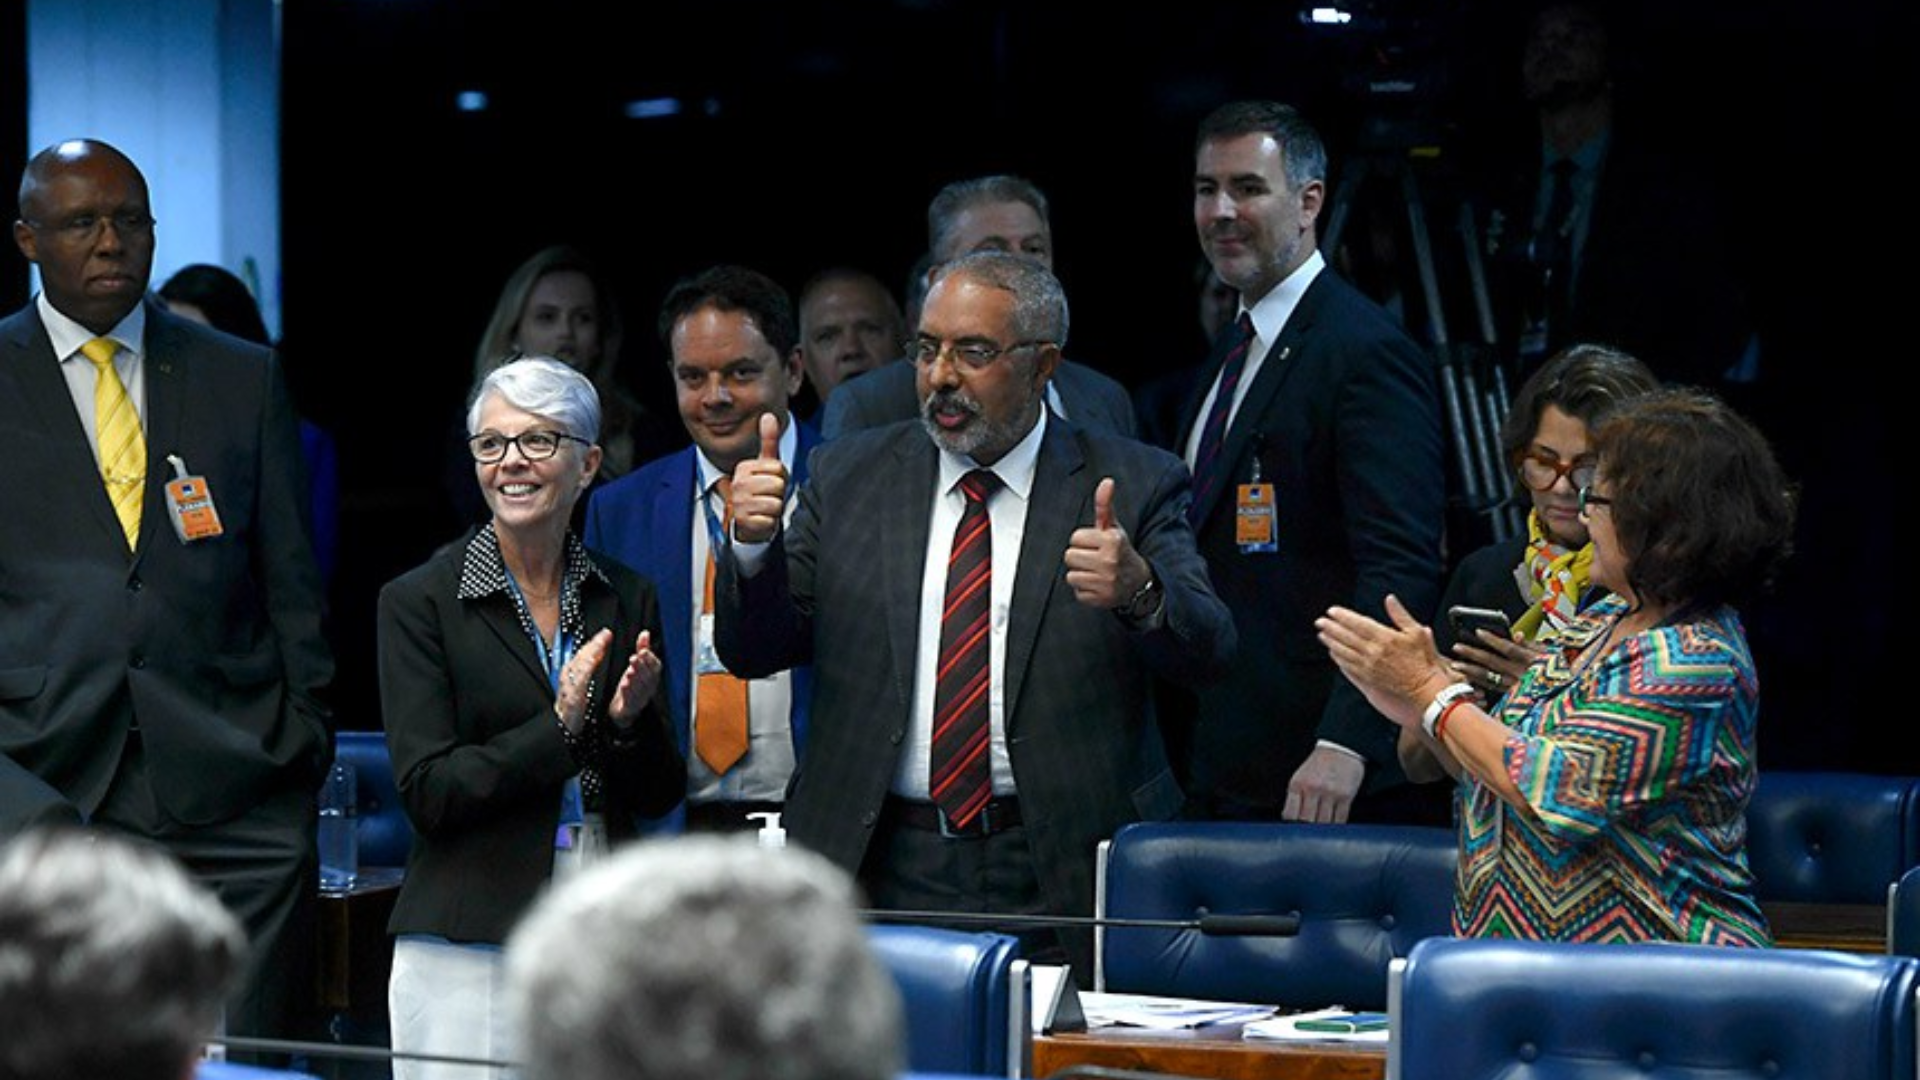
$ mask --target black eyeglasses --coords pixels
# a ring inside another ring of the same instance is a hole
[[[1027,348],[1054,344],[1048,341],[1036,340],[1023,341],[1004,346],[999,346],[983,342],[944,342],[923,336],[908,344],[908,355],[917,365],[926,366],[934,363],[943,352],[949,352],[957,362],[972,370],[980,370],[989,366],[1002,355]]]
[[[1582,458],[1569,462],[1563,462],[1550,455],[1539,453],[1527,453],[1521,457],[1518,472],[1521,480],[1530,489],[1543,492],[1551,490],[1564,476],[1576,490],[1592,483],[1595,467],[1594,462],[1589,458]]]
[[[564,440],[588,444],[588,440],[562,432],[546,430],[532,430],[513,437],[493,432],[484,432],[469,438],[468,443],[473,459],[481,463],[494,463],[502,460],[511,446],[518,445],[522,456],[529,461],[545,460],[555,456]]]
[[[29,219],[26,223],[37,231],[52,231],[64,240],[72,242],[89,242],[98,239],[107,223],[111,223],[118,235],[125,236],[143,236],[151,233],[157,220],[145,211],[123,211],[108,215],[83,213],[53,223],[37,222]]]
[[[1596,506],[1603,507],[1612,507],[1613,499],[1593,493],[1591,486],[1581,486],[1578,491],[1578,512],[1583,517],[1590,516],[1591,508]]]

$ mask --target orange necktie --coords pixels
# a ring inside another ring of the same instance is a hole
[[[746,754],[748,747],[748,683],[725,671],[701,673],[698,678],[694,740],[696,754],[717,775],[723,775]],[[703,614],[712,615],[715,574],[714,549],[710,543],[705,575]],[[725,507],[723,529],[731,530],[730,478],[722,477],[715,486]]]

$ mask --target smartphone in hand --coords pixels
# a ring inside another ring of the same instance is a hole
[[[1501,610],[1458,605],[1454,605],[1448,612],[1449,621],[1455,642],[1482,645],[1481,639],[1474,634],[1475,630],[1484,629],[1511,641],[1512,629],[1510,618]]]

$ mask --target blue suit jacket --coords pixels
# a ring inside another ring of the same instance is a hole
[[[665,667],[674,734],[683,754],[690,754],[692,662],[694,656],[691,534],[697,466],[695,448],[690,446],[594,490],[587,503],[584,544],[650,578],[657,588],[665,631],[657,648]],[[796,760],[804,743],[811,693],[811,668],[801,665],[792,669],[792,724]],[[807,480],[809,454],[822,440],[808,424],[796,420],[797,446],[793,480],[796,488]],[[662,823],[662,830],[677,831],[684,825],[684,801]]]

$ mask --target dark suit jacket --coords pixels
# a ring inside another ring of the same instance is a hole
[[[843,382],[832,392],[821,412],[820,429],[823,439],[830,440],[850,432],[920,417],[920,403],[916,387],[916,368],[912,360],[902,359]],[[1132,437],[1137,435],[1137,421],[1131,397],[1121,384],[1096,370],[1063,358],[1054,371],[1053,382],[1071,422],[1082,429]]]
[[[1565,326],[1553,328],[1549,348],[1554,351],[1577,342],[1597,342],[1621,348],[1641,358],[1663,381],[1716,388],[1721,374],[1740,358],[1754,324],[1729,252],[1731,247],[1712,189],[1678,162],[1615,128],[1600,176]],[[1524,321],[1522,305],[1537,289],[1538,272],[1528,260],[1535,187],[1539,166],[1535,140],[1520,158],[1495,167],[1496,206],[1503,225],[1490,240],[1491,284],[1501,336],[1511,343]]]
[[[145,334],[147,480],[138,548],[131,558],[44,326],[33,305],[0,323],[0,445],[6,445],[11,476],[0,524],[0,752],[90,815],[106,793],[132,725],[139,724],[160,810],[185,825],[207,825],[236,817],[289,786],[314,791],[328,755],[330,716],[320,697],[334,670],[322,630],[322,593],[306,522],[307,491],[297,427],[277,362],[269,351],[177,318],[149,304]],[[225,533],[188,544],[172,532],[162,488],[173,475],[167,455],[178,455],[191,473],[205,477]]]
[[[1444,657],[1450,654],[1455,640],[1446,613],[1451,607],[1460,605],[1500,610],[1516,621],[1530,607],[1516,586],[1515,569],[1526,557],[1528,538],[1523,534],[1486,545],[1466,555],[1450,575],[1431,625],[1436,647]]]
[[[425,932],[467,942],[499,943],[550,876],[564,782],[579,771],[564,742],[548,677],[510,599],[498,594],[465,601],[456,595],[470,534],[382,588],[378,606],[379,679],[386,733],[401,799],[417,835],[389,928],[393,933]],[[609,753],[602,771],[609,832],[618,839],[635,835],[633,814],[661,815],[684,795],[684,763],[672,741],[662,697],[658,693],[638,723],[635,746]],[[593,685],[593,721],[605,725],[605,706],[640,629],[662,636],[652,584],[614,563],[596,560],[606,579],[589,576],[582,588],[583,633],[612,628],[615,642]]]
[[[1384,618],[1383,598],[1393,592],[1424,620],[1439,593],[1445,488],[1436,366],[1379,307],[1328,269],[1316,276],[1269,351],[1224,441],[1218,460],[1229,471],[1199,511],[1197,537],[1215,586],[1234,614],[1245,662],[1193,699],[1171,694],[1167,708],[1186,721],[1181,733],[1192,742],[1192,781],[1198,793],[1276,810],[1284,803],[1287,782],[1321,737],[1362,753],[1370,762],[1364,793],[1401,781],[1393,729],[1336,670],[1316,634],[1313,621],[1336,603]],[[1236,543],[1236,485],[1250,481],[1256,456],[1263,479],[1275,486],[1278,551],[1243,554]],[[1188,404],[1179,445],[1183,447],[1220,366],[1216,358]]]
[[[1046,903],[1059,914],[1091,911],[1095,844],[1127,821],[1171,816],[1181,803],[1150,708],[1148,670],[1194,683],[1216,675],[1230,660],[1234,639],[1231,618],[1213,593],[1183,517],[1189,486],[1180,460],[1134,440],[1089,433],[1052,418],[1042,443],[1017,571],[1006,650],[1005,721],[1015,781]],[[723,660],[738,673],[761,673],[812,659],[815,679],[811,730],[783,819],[791,837],[856,873],[863,862],[894,774],[912,703],[923,571],[939,453],[917,421],[848,435],[819,449],[792,521],[758,575],[740,580],[730,554],[716,596],[717,641]],[[1116,479],[1115,516],[1166,588],[1164,625],[1149,632],[1132,632],[1117,614],[1080,605],[1064,580],[1063,556],[1073,529],[1091,524],[1093,488],[1108,475]]]
[[[586,514],[585,542],[589,548],[615,559],[651,580],[658,590],[665,629],[658,650],[671,677],[670,711],[674,734],[683,756],[691,751],[691,690],[695,655],[691,535],[696,514],[697,450],[692,447],[649,463],[629,475],[593,491]],[[792,671],[792,705],[790,713],[796,757],[804,744],[812,670],[803,665]],[[807,479],[809,454],[821,441],[809,425],[798,423],[793,484],[802,485]],[[670,828],[682,823],[678,807]]]

